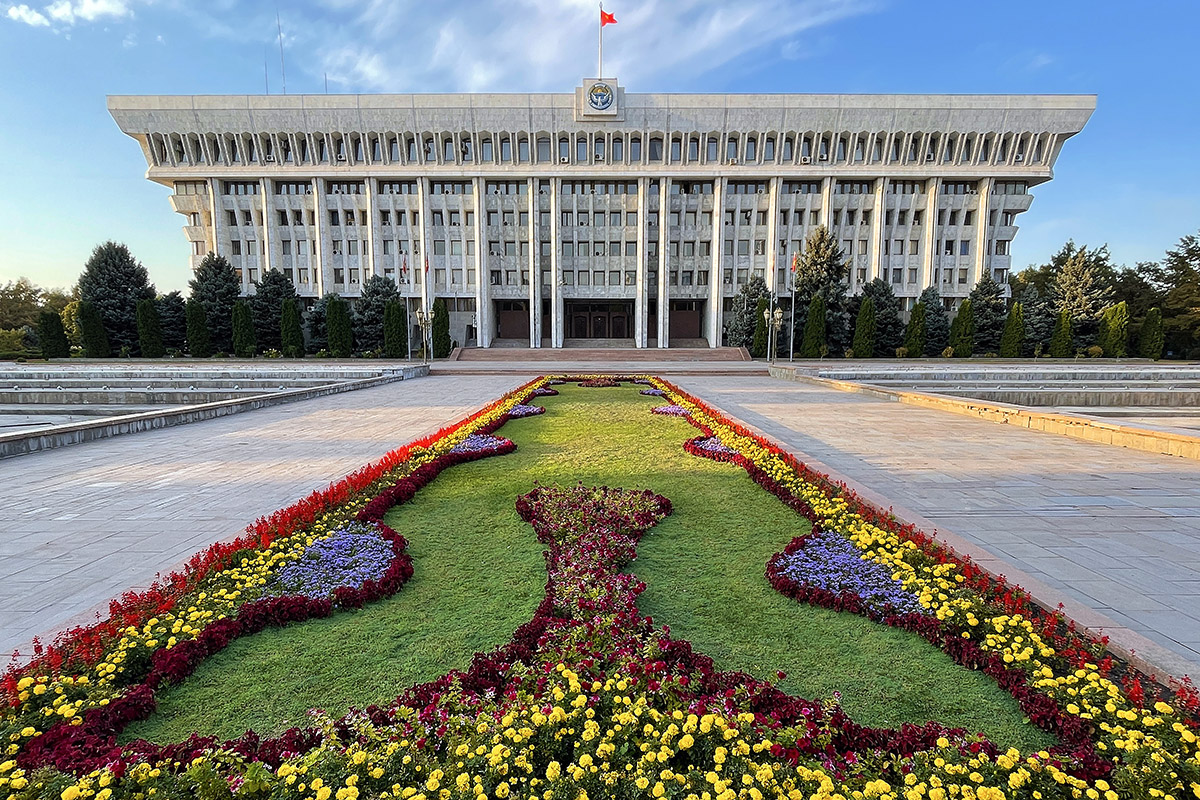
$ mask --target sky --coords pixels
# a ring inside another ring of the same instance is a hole
[[[138,144],[120,132],[105,108],[107,94],[256,94],[291,93],[346,92],[567,92],[595,71],[596,5],[588,0],[119,0],[0,1],[0,284],[24,275],[43,287],[73,286],[92,248],[109,238],[127,244],[161,292],[187,288],[189,250],[165,188],[144,179],[146,165]],[[605,31],[605,70],[631,92],[972,93],[1081,93],[1098,95],[1098,108],[1082,133],[1066,142],[1052,181],[1039,187],[1011,251],[1016,268],[1045,261],[1068,239],[1091,246],[1108,244],[1117,265],[1158,259],[1182,237],[1200,231],[1200,68],[1196,59],[1200,0],[1007,0],[1002,3],[948,0],[610,0],[605,8],[619,20]],[[276,11],[285,47],[281,69]]]

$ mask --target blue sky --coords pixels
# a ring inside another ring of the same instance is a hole
[[[1137,4],[1107,0],[1009,0],[997,4],[964,0],[608,0],[619,24],[605,30],[605,69],[631,91],[898,93],[1096,93],[1099,108],[1083,132],[1066,144],[1053,181],[1040,188],[1013,247],[1014,266],[1043,261],[1068,238],[1091,245],[1108,243],[1118,264],[1157,259],[1182,236],[1200,230],[1200,111],[1195,32],[1200,29],[1200,0],[1146,0]],[[44,286],[70,286],[94,245],[109,238],[127,243],[162,291],[186,288],[188,249],[164,188],[144,180],[145,162],[135,142],[121,134],[105,109],[105,95],[263,93],[265,59],[271,92],[282,91],[274,2],[154,0],[0,0],[0,283],[23,275]],[[595,4],[587,0],[422,0],[280,0],[289,93],[324,92],[327,74],[330,92],[567,91],[595,70]]]

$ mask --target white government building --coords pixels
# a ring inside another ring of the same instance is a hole
[[[285,95],[249,96],[109,96],[108,108],[123,132],[137,140],[146,155],[149,179],[173,189],[172,208],[185,217],[193,267],[211,250],[239,267],[246,294],[267,269],[283,269],[308,303],[329,292],[353,299],[372,274],[396,281],[412,311],[443,297],[451,310],[452,336],[461,344],[560,347],[588,339],[618,339],[639,347],[718,346],[735,294],[755,274],[763,277],[772,291],[787,296],[792,258],[816,226],[830,227],[849,259],[850,292],[876,277],[889,281],[907,309],[926,286],[937,286],[949,308],[956,307],[985,273],[1006,284],[1019,216],[1031,207],[1030,187],[1048,181],[1065,140],[1081,130],[1095,108],[1094,95],[627,94],[614,79],[588,79],[571,94]]]

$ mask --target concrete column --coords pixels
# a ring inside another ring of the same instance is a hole
[[[722,262],[724,246],[725,209],[724,202],[725,178],[714,177],[714,204],[713,242],[711,256],[712,260],[710,270],[710,292],[708,314],[708,336],[711,348],[719,347],[721,343],[721,330],[723,311],[723,275]]]
[[[367,221],[366,231],[367,235],[365,252],[363,254],[365,265],[361,279],[364,285],[368,277],[382,273],[376,262],[376,215],[375,192],[377,185],[375,181],[369,178],[364,178]],[[368,147],[368,143],[363,143],[365,151]]]
[[[218,234],[218,227],[224,223],[219,218],[218,211],[218,207],[216,198],[219,187],[219,181],[215,178],[210,178],[207,180],[210,215],[212,222],[210,229],[211,234],[210,239],[210,251],[215,255],[219,255],[218,248],[219,235]]]
[[[661,178],[659,184],[659,216],[658,301],[659,308],[658,319],[658,348],[670,347],[668,277],[667,271],[669,266],[668,258],[670,198],[669,190],[671,178]]]
[[[260,279],[264,278],[266,272],[272,268],[272,236],[273,222],[268,212],[268,191],[271,182],[264,177],[259,180],[260,203],[259,208],[262,218],[262,235],[261,270]]]
[[[419,278],[421,282],[421,308],[427,311],[431,311],[434,299],[434,294],[431,284],[433,278],[432,269],[427,271],[425,266],[428,262],[429,254],[428,243],[431,238],[428,231],[429,225],[429,216],[427,204],[428,180],[420,177],[417,181],[418,191],[418,213],[420,224],[418,234],[421,253],[415,254],[414,276]]]
[[[490,275],[486,274],[488,265],[484,259],[484,252],[486,244],[484,240],[483,227],[485,211],[483,198],[484,184],[481,178],[475,177],[472,182],[473,188],[475,224],[474,223],[476,282],[476,303],[477,339],[480,347],[490,347],[492,336],[492,310],[490,304]]]
[[[552,348],[563,348],[565,333],[565,311],[562,291],[559,258],[561,247],[559,239],[559,192],[560,182],[558,178],[551,178],[549,208],[550,224],[548,234],[551,245],[550,249],[552,309]]]
[[[887,178],[881,177],[876,180],[874,199],[873,219],[871,229],[871,236],[872,248],[870,259],[868,281],[877,277],[883,277],[886,281],[888,277],[881,274],[884,231],[884,224]]]
[[[832,212],[832,201],[833,177],[826,177],[822,179],[822,194],[821,225],[831,230]]]
[[[928,182],[928,189],[925,213],[925,227],[923,241],[925,251],[922,258],[920,285],[927,287],[932,285],[934,258],[939,256],[935,251],[937,240],[936,234],[940,188],[940,178],[931,178]]]
[[[649,287],[647,276],[646,260],[642,249],[644,237],[642,233],[645,225],[643,196],[645,191],[645,179],[639,179],[637,184],[638,188],[637,204],[639,216],[638,254],[635,270],[635,295],[634,344],[636,348],[644,348],[648,346],[649,335],[648,326],[648,315]],[[622,214],[626,209],[622,208]]]
[[[323,191],[324,181],[319,178],[313,178],[313,206],[314,238],[316,252],[311,256],[313,277],[316,285],[316,294],[318,298],[324,295],[329,281],[326,276],[326,255],[327,251],[324,238],[324,216],[326,212]]]
[[[777,239],[779,206],[778,198],[779,178],[771,178],[768,185],[769,201],[767,235],[767,271],[766,282],[768,290],[772,295],[781,290],[777,283],[778,247]]]
[[[529,247],[527,266],[529,274],[530,322],[530,348],[540,348],[542,335],[542,304],[535,236],[534,203],[534,178],[527,178],[527,200],[526,205],[529,216],[529,222],[526,231]],[[517,220],[519,224],[520,205],[519,200],[516,204]],[[520,245],[518,241],[518,255]]]
[[[639,294],[642,290],[642,284],[646,284],[645,290],[648,296],[648,283],[645,282],[647,253],[648,199],[647,201],[648,182],[647,178],[639,178],[637,182],[638,186],[637,212],[638,216],[637,237],[636,241],[638,268]],[[648,314],[645,319],[634,324],[642,330],[641,334],[648,343]],[[659,308],[658,315],[661,320],[662,313],[661,298],[658,298]],[[663,345],[656,329],[656,338],[659,346]]]
[[[988,272],[990,265],[987,249],[989,234],[990,196],[993,184],[993,179],[989,178],[979,180],[977,219],[975,240],[974,244],[973,273],[972,285],[978,282]],[[1032,155],[1027,152],[1027,159]]]

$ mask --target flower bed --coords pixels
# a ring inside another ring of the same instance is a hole
[[[651,408],[651,413],[664,416],[687,417],[689,413],[688,409],[676,404],[668,404]]]
[[[519,404],[512,407],[508,412],[508,416],[513,419],[517,419],[539,415],[545,413],[545,407],[523,404]]]
[[[661,389],[653,388],[648,388],[640,391],[641,395],[661,397],[665,394]]]
[[[544,386],[534,390],[531,394],[532,397],[558,396],[559,392],[546,386]]]
[[[642,538],[672,510],[667,497],[602,487],[537,488],[517,500],[517,510],[546,548],[548,578],[541,606],[502,648],[476,656],[467,669],[409,689],[386,708],[371,707],[336,720],[317,714],[311,725],[267,740],[251,734],[227,743],[199,737],[173,745],[117,744],[116,735],[131,721],[153,712],[155,689],[186,677],[202,659],[238,636],[359,605],[396,590],[413,573],[403,538],[380,522],[387,510],[410,499],[448,466],[497,453],[513,443],[492,434],[544,382],[535,382],[462,422],[253,527],[236,550],[214,549],[195,569],[113,609],[136,621],[81,631],[78,641],[65,639],[26,668],[5,675],[8,704],[0,718],[0,742],[10,742],[0,764],[0,788],[15,798],[250,796],[349,800],[364,797],[578,800],[589,797],[743,800],[851,797],[912,798],[1200,797],[1195,696],[1185,684],[1174,696],[1160,695],[1060,618],[1034,608],[1025,596],[859,501],[855,496],[666,382],[652,383],[704,434],[685,443],[688,453],[740,466],[756,482],[813,523],[813,533],[794,539],[766,568],[773,587],[798,601],[849,611],[921,635],[966,668],[984,671],[1015,697],[1033,723],[1058,735],[1061,745],[1040,753],[1003,752],[990,741],[934,722],[884,730],[857,725],[835,704],[793,697],[745,674],[725,672],[640,614],[636,602],[645,586],[627,569]],[[390,547],[389,567],[377,577],[378,541]]]

